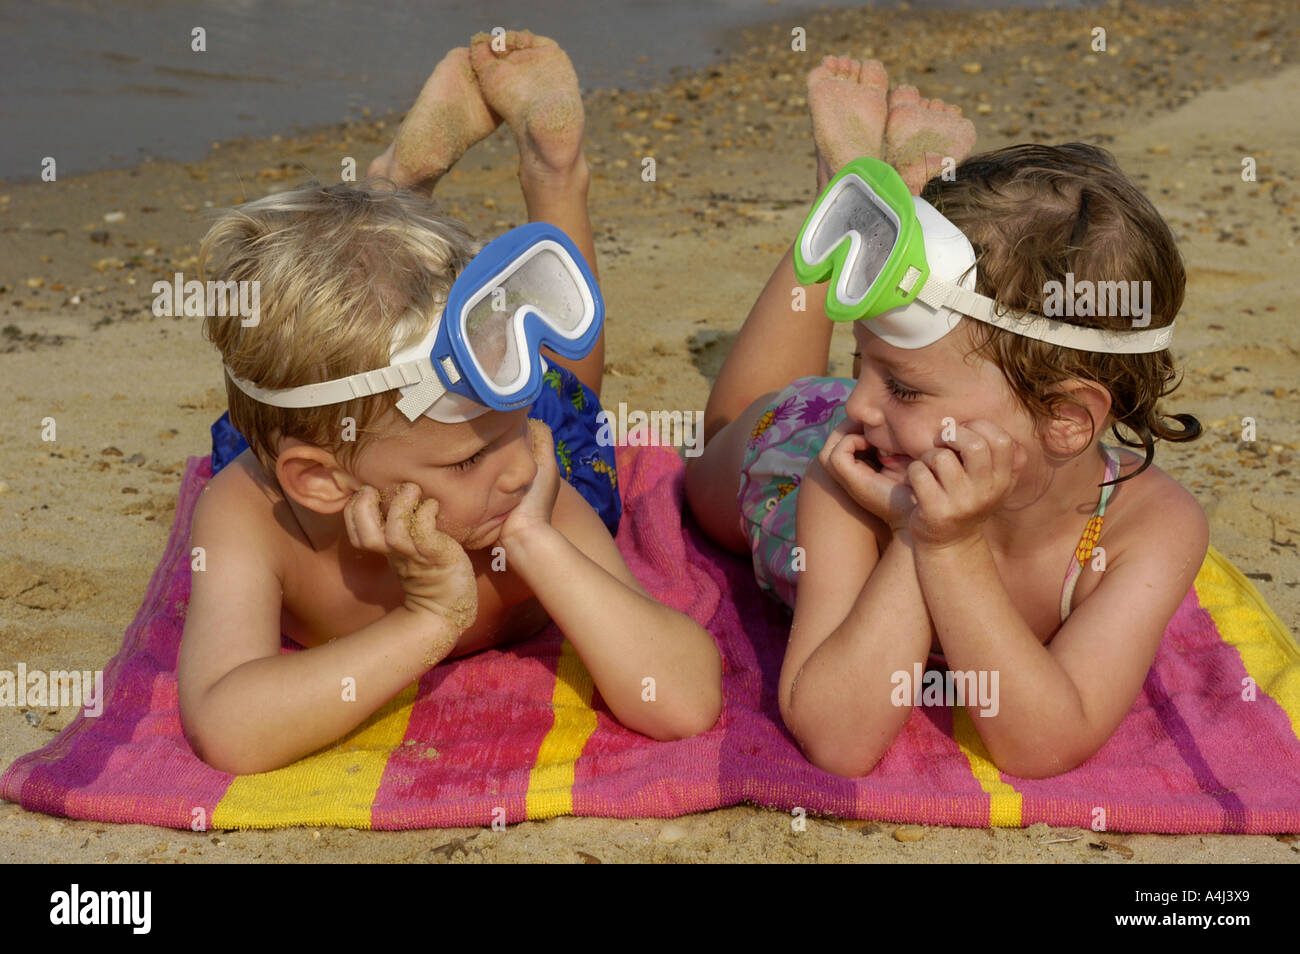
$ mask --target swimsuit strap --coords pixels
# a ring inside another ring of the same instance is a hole
[[[1116,485],[1111,482],[1119,475],[1120,463],[1118,453],[1115,449],[1104,444],[1098,444],[1106,458],[1105,484],[1102,488],[1097,508],[1085,527],[1081,538],[1072,556],[1062,590],[1060,609],[1062,624],[1070,613],[1075,588],[1083,568],[1091,558],[1101,533],[1106,506]]]

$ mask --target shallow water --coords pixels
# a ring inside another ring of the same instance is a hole
[[[293,132],[296,128],[407,108],[440,55],[481,29],[530,26],[558,40],[572,56],[584,86],[641,88],[669,78],[673,70],[704,66],[739,41],[742,28],[777,19],[788,21],[815,9],[862,6],[861,0],[552,0],[396,0],[382,3],[339,0],[223,0],[219,3],[170,0],[127,0],[112,5],[64,0],[38,3],[0,0],[0,178],[27,179],[38,177],[43,157],[54,156],[61,174],[134,165],[147,156],[187,160],[201,157],[215,140]],[[205,52],[192,51],[192,30],[205,30]],[[1019,1],[1022,6],[1079,6],[1078,2]],[[912,7],[963,6],[967,3],[931,0]],[[1005,2],[982,0],[976,6],[1006,6]]]

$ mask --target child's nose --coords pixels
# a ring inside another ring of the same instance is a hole
[[[884,422],[884,416],[879,404],[863,380],[860,378],[845,403],[846,414],[851,419],[859,422],[869,427],[880,427]]]
[[[507,494],[517,493],[527,487],[537,475],[537,466],[533,457],[529,442],[526,438],[513,443],[509,458],[502,470],[499,485],[502,491]]]

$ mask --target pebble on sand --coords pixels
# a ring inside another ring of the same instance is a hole
[[[677,842],[684,838],[688,833],[688,829],[682,825],[675,822],[669,822],[662,828],[657,836],[656,840],[660,842],[669,844]]]

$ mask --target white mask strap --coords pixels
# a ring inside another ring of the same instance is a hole
[[[1173,336],[1174,324],[1159,328],[1124,330],[1120,331],[1078,326],[1055,320],[1033,313],[999,309],[994,300],[938,278],[932,274],[917,295],[918,300],[936,310],[944,307],[1011,332],[1051,344],[1088,352],[1124,354],[1157,352],[1168,348]],[[909,275],[902,284],[909,290],[916,278]]]

